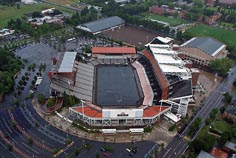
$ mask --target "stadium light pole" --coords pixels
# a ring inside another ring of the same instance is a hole
[[[84,105],[85,101],[81,100],[82,106],[82,117],[84,123]]]
[[[161,102],[160,108],[160,112],[161,112],[162,106],[162,100],[160,100]]]

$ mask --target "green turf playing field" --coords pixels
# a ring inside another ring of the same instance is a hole
[[[212,27],[205,25],[197,25],[193,27],[189,29],[188,29],[186,33],[191,35],[194,36],[209,36],[214,38],[226,44],[231,46],[235,46],[236,44],[236,31],[229,30],[225,30],[220,28]]]

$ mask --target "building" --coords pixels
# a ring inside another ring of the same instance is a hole
[[[12,30],[4,28],[5,29],[0,30],[0,38],[3,37],[13,34],[15,31],[16,30]]]
[[[115,29],[115,28],[120,27],[125,25],[125,21],[121,18],[117,16],[114,16],[110,17],[101,19],[86,23],[80,25],[75,28],[94,34],[98,34],[102,32],[103,31]]]
[[[227,55],[226,45],[212,38],[208,37],[195,37],[182,44],[179,49],[180,51],[179,56],[183,59],[191,60],[193,63],[194,64],[201,66],[208,66],[211,60],[225,58]]]
[[[146,45],[146,49],[142,52],[143,56],[140,58],[142,65],[149,63],[153,70],[157,79],[160,90],[156,92],[156,99],[153,100],[158,102],[160,100],[166,103],[171,104],[172,108],[171,107],[171,112],[184,116],[186,115],[189,101],[192,99],[192,73],[190,69],[185,66],[187,64],[182,59],[178,57],[178,52],[174,51],[171,43],[172,39],[168,38],[158,37],[152,40],[151,42]]]
[[[53,60],[55,65],[53,70],[48,73],[50,80],[50,85],[52,93],[62,96],[64,92],[70,95],[73,95],[82,100],[81,104],[69,108],[70,115],[72,120],[79,120],[90,126],[107,127],[116,127],[120,126],[140,128],[153,124],[159,120],[162,115],[169,111],[180,117],[178,118],[170,117],[174,121],[178,121],[181,116],[185,116],[187,112],[188,103],[192,97],[192,77],[191,70],[184,66],[187,64],[179,58],[177,52],[163,46],[171,41],[168,39],[158,37],[159,41],[154,39],[155,43],[150,43],[141,53],[137,53],[136,49],[132,47],[92,47],[92,57],[84,63],[76,61],[76,52],[67,52],[56,60]],[[160,45],[162,40],[162,47]]]
[[[115,0],[116,3],[121,3],[119,4],[125,3],[129,3],[131,1],[129,0]]]
[[[33,4],[38,3],[36,1],[32,0],[21,0],[21,3],[28,4]]]
[[[174,15],[178,13],[179,9],[180,8],[176,8],[172,9],[165,5],[160,6],[162,7],[157,6],[153,6],[149,7],[149,12],[161,15],[167,14]]]
[[[91,60],[86,63],[80,63],[75,60],[76,56],[76,52],[67,52],[59,57],[58,58],[53,70],[48,73],[51,83],[50,85],[52,93],[59,95],[63,95],[64,92],[82,99],[82,104],[69,109],[72,117],[77,120],[81,120],[91,126],[127,126],[132,127],[148,125],[155,123],[160,117],[164,113],[170,109],[170,105],[166,104],[160,105],[153,105],[153,99],[154,95],[151,88],[150,84],[143,67],[138,61],[134,61],[134,58],[137,58],[137,54],[135,48],[122,47],[118,48],[117,47],[111,48],[98,48],[96,47],[92,49],[93,53]]]
[[[163,117],[163,118],[172,124],[176,124],[181,120],[181,116],[180,115],[176,115],[170,112],[168,112],[164,114]]]
[[[227,152],[220,148],[213,147],[213,149],[211,151],[211,155],[212,155],[216,158],[228,158],[229,154]]]
[[[236,107],[232,106],[228,106],[224,112],[223,114],[223,118],[227,118],[232,120],[235,124],[236,120]]]
[[[92,50],[93,54],[92,52],[93,57],[100,57],[98,58],[105,57],[107,55],[119,55],[123,57],[121,58],[125,57],[129,58],[134,57],[136,56],[136,52],[137,53],[135,48],[133,47],[92,47]]]
[[[59,11],[55,12],[56,9],[54,8],[51,8],[43,10],[41,12],[41,17],[36,17],[34,18],[30,17],[28,18],[28,22],[30,22],[33,26],[37,27],[45,23],[52,24],[61,24],[61,26],[64,22],[64,16]]]
[[[227,141],[223,148],[223,149],[229,153],[231,153],[235,154],[236,152],[236,144],[231,142]]]
[[[219,0],[219,5],[225,6],[229,6],[234,5],[236,4],[236,0]]]
[[[216,23],[216,21],[220,19],[222,15],[221,13],[216,13],[215,15],[209,16],[205,16],[205,23],[209,25],[212,25]]]
[[[216,2],[216,0],[205,0],[205,4],[211,6],[215,6]]]
[[[165,8],[157,6],[153,6],[149,7],[149,12],[161,15],[164,15],[165,11]]]
[[[230,104],[234,106],[236,106],[236,97],[233,97]]]

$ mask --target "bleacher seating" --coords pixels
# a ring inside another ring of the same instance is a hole
[[[143,66],[144,67],[150,83],[154,94],[154,97],[153,104],[158,105],[159,101],[160,99],[161,101],[162,92],[161,88],[158,82],[156,77],[155,76],[155,72],[153,70],[152,66],[150,62],[145,56],[141,56],[138,60]]]

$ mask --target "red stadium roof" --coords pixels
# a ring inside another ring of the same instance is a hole
[[[85,108],[79,107],[72,108],[74,109],[74,110],[82,114],[83,113],[85,114],[83,115],[89,116],[87,117],[102,118],[102,114],[101,111],[99,111],[87,106],[83,107]]]
[[[133,47],[92,47],[92,53],[95,54],[136,54],[136,49]]]
[[[148,108],[144,109],[143,113],[143,117],[153,117],[157,115],[168,108],[170,107],[162,106],[156,106],[152,105],[154,106],[149,106]]]

